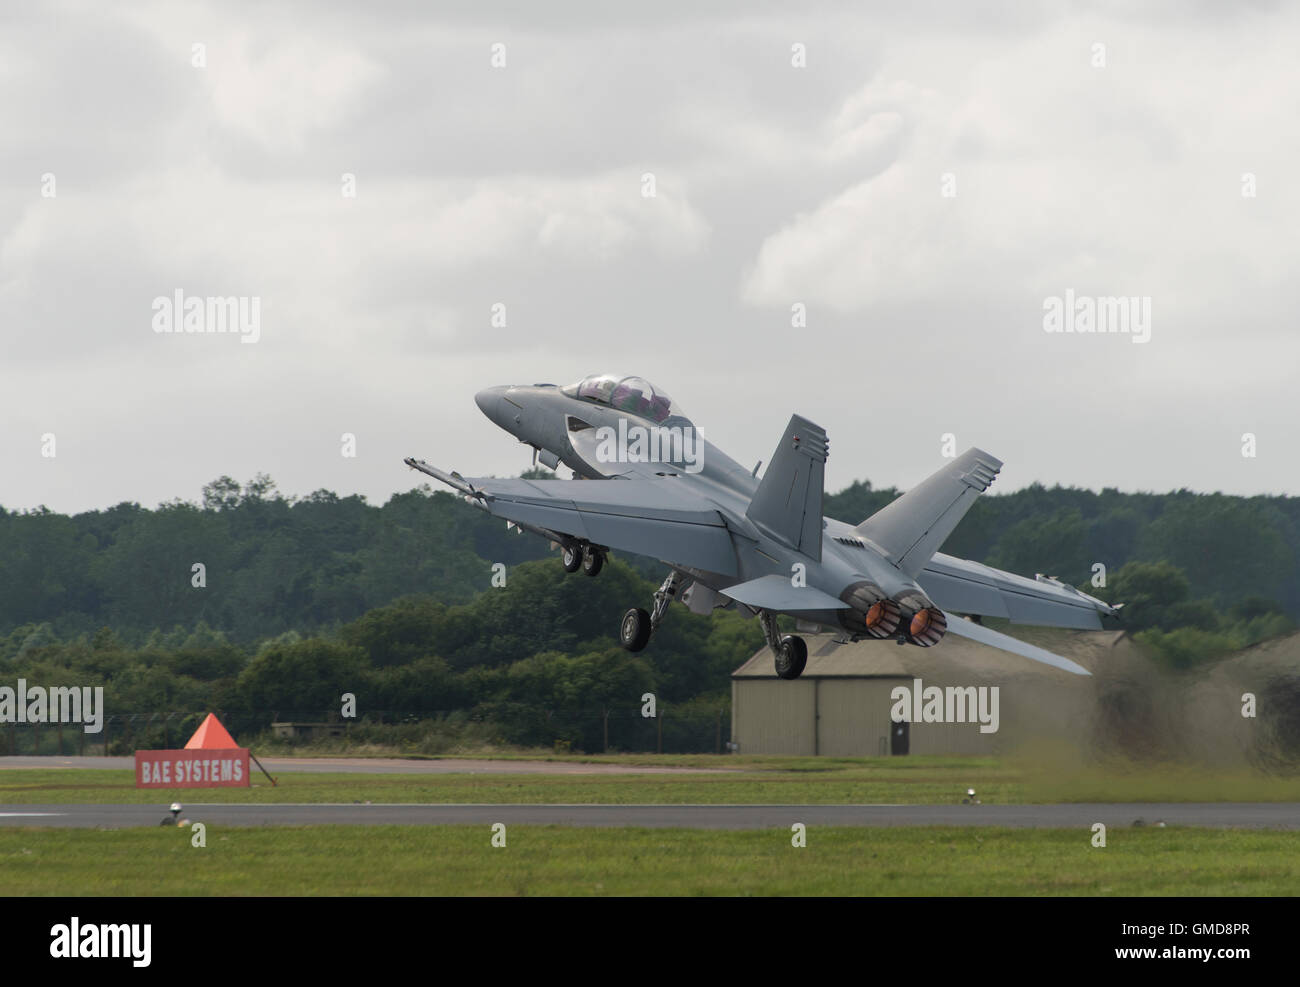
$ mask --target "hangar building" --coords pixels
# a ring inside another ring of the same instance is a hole
[[[809,654],[806,669],[798,680],[786,681],[776,677],[771,652],[764,646],[732,674],[732,741],[738,753],[844,756],[879,756],[907,754],[981,755],[1006,752],[1020,743],[1054,739],[1073,744],[1091,728],[1097,678],[1075,675],[950,634],[935,647],[900,646],[889,640],[839,644],[829,635],[808,636]],[[997,712],[997,732],[982,732],[973,706],[965,722],[892,722],[895,688],[904,687],[914,694],[919,679],[923,696],[930,687],[973,695],[972,689],[998,687],[996,708],[986,691],[985,713]],[[1016,627],[1016,635],[1074,660],[1095,672],[1122,664],[1134,647],[1123,632],[1079,632]]]

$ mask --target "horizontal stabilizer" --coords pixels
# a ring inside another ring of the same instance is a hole
[[[945,611],[948,633],[956,635],[1079,675],[1090,676],[1090,672],[1082,666],[1068,659],[1033,645]]]
[[[807,586],[795,587],[791,582],[790,578],[779,574],[771,574],[756,579],[734,585],[720,591],[725,595],[754,608],[782,612],[824,611],[849,608],[848,604],[818,589]]]
[[[981,493],[991,484],[1003,463],[980,449],[970,449],[857,526],[855,532],[883,554],[889,562],[913,579],[922,571]]]

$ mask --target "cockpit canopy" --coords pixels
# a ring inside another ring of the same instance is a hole
[[[562,387],[561,391],[571,397],[592,401],[660,423],[674,417],[685,417],[671,397],[640,377],[620,377],[610,374],[589,376],[578,383]]]

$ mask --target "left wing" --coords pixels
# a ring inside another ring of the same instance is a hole
[[[715,504],[684,486],[681,476],[596,480],[466,478],[442,471],[418,460],[406,459],[406,464],[451,486],[484,511],[542,533],[563,535],[689,567],[732,576],[738,574],[736,554],[727,525]]]
[[[936,605],[947,611],[1005,618],[1014,623],[1091,630],[1118,626],[1120,607],[1110,605],[1055,579],[1041,575],[1033,580],[977,563],[936,552],[915,580]]]

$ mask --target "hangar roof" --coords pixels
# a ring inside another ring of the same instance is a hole
[[[956,676],[968,681],[995,681],[1017,676],[1047,676],[1064,681],[1091,681],[950,633],[935,647],[899,646],[894,640],[868,640],[839,645],[830,634],[804,635],[810,655],[802,678],[931,678],[939,680]],[[1109,663],[1130,659],[1131,642],[1123,631],[1083,631],[1001,626],[997,628],[1077,661],[1094,672]],[[765,645],[731,674],[733,679],[776,679],[771,653]]]
[[[840,645],[830,635],[807,635],[805,639],[809,648],[808,661],[802,678],[857,678],[872,677],[909,678],[911,674],[895,652],[903,650],[892,641],[874,641]],[[748,660],[731,674],[733,678],[776,678],[772,655],[765,645]]]

